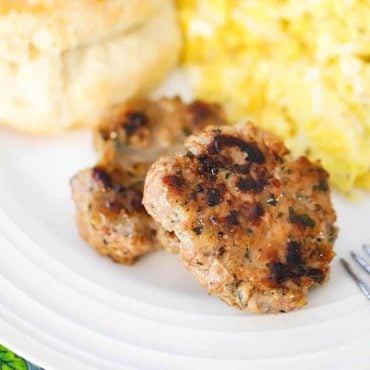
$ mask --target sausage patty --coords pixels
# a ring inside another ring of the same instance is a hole
[[[144,192],[144,205],[149,213],[169,232],[174,232],[180,241],[180,256],[184,264],[193,274],[200,284],[207,288],[210,294],[216,294],[229,305],[251,312],[286,312],[306,304],[308,289],[312,284],[321,284],[328,278],[329,264],[333,257],[333,246],[337,233],[335,225],[336,216],[331,204],[327,173],[318,162],[310,162],[305,156],[293,160],[281,141],[251,124],[247,123],[234,126],[210,127],[203,133],[189,137],[186,142],[187,154],[167,156],[154,163],[147,175]]]
[[[81,236],[102,255],[107,255],[117,262],[130,264],[139,256],[162,246],[171,251],[177,251],[178,240],[174,234],[164,231],[146,212],[141,203],[145,176],[151,164],[162,155],[183,151],[183,140],[192,133],[197,133],[211,123],[226,124],[222,110],[218,105],[195,101],[187,105],[178,98],[168,99],[163,98],[156,102],[145,100],[137,100],[119,107],[110,114],[95,133],[95,145],[99,155],[99,160],[96,166],[80,172],[71,179],[72,195],[77,209],[76,220]]]

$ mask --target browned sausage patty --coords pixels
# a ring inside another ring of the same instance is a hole
[[[95,134],[95,142],[100,158],[96,166],[79,172],[71,181],[72,193],[77,210],[76,219],[81,236],[102,255],[106,255],[121,263],[130,264],[139,256],[163,246],[169,250],[176,250],[178,241],[175,235],[164,231],[146,212],[141,203],[145,176],[150,165],[162,155],[183,151],[183,142],[188,135],[198,132],[211,123],[226,124],[223,113],[218,105],[195,101],[187,105],[178,98],[162,99],[156,102],[137,100],[117,108],[101,125]]]
[[[322,284],[329,274],[329,264],[333,257],[333,246],[337,233],[335,225],[336,216],[331,204],[327,173],[318,162],[312,163],[305,156],[292,161],[282,141],[248,123],[217,128],[211,127],[201,134],[189,137],[186,142],[187,154],[164,157],[153,164],[147,175],[144,193],[144,204],[147,210],[166,230],[175,232],[180,241],[180,256],[185,265],[210,294],[216,294],[229,305],[251,312],[287,312],[307,303],[308,288],[315,283]]]

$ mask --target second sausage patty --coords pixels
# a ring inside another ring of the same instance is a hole
[[[164,231],[146,212],[141,203],[145,176],[151,164],[162,155],[183,151],[183,143],[186,137],[201,130],[211,123],[222,124],[226,123],[222,110],[218,105],[196,101],[186,104],[178,98],[168,99],[164,98],[154,102],[147,100],[136,100],[119,107],[109,115],[95,133],[95,144],[100,157],[97,165],[82,171],[75,175],[71,181],[72,194],[76,207],[76,222],[81,235],[87,242],[101,254],[111,257],[114,261],[126,264],[130,264],[139,256],[154,250],[162,246],[171,251],[177,251],[178,240],[174,234]]]

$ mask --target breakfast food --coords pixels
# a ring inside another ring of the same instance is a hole
[[[229,305],[251,312],[288,312],[307,303],[308,288],[314,284],[321,284],[328,278],[329,264],[333,257],[333,246],[337,231],[335,225],[336,216],[331,204],[327,173],[318,162],[311,162],[304,156],[293,161],[282,141],[248,123],[234,126],[209,127],[201,134],[190,136],[185,143],[187,154],[163,157],[153,164],[146,177],[143,203],[149,214],[169,232],[174,232],[180,241],[179,252],[182,261],[202,286],[208,289],[209,294],[216,294]]]
[[[102,255],[107,255],[117,262],[131,264],[139,256],[154,250],[161,246],[172,251],[176,251],[178,242],[175,234],[164,231],[146,212],[142,204],[142,195],[145,177],[150,165],[161,156],[183,151],[183,142],[188,135],[199,132],[211,123],[221,125],[226,123],[222,110],[218,105],[195,101],[185,105],[179,98],[168,99],[164,98],[154,102],[143,100],[136,100],[118,107],[107,116],[95,133],[95,143],[100,159],[95,167],[81,171],[71,180],[72,194],[77,209],[76,220],[81,236]]]
[[[251,0],[245,1],[177,0],[185,43],[183,54],[183,63],[189,71],[195,86],[197,96],[201,99],[208,98],[223,104],[228,115],[233,121],[248,118],[282,138],[295,155],[306,155],[312,159],[321,159],[323,166],[330,174],[331,181],[336,188],[346,192],[357,186],[370,190],[370,27],[370,2],[361,0],[341,1],[303,1]]]
[[[37,133],[55,133],[76,126],[94,126],[112,106],[121,103],[131,97],[145,94],[159,82],[176,62],[180,47],[180,36],[171,0],[21,0],[0,2],[0,123],[24,132]]]

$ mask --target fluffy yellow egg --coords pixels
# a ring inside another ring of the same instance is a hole
[[[305,154],[314,159],[321,159],[324,166],[330,173],[333,186],[343,191],[349,191],[356,185],[370,190],[370,0],[305,0],[178,0],[179,15],[185,41],[183,53],[183,63],[188,71],[195,86],[196,93],[200,98],[219,101],[233,120],[250,119],[283,138],[295,155]]]

